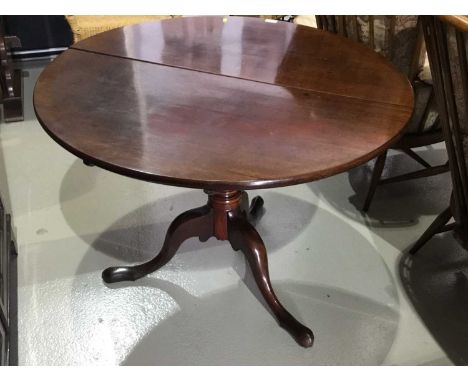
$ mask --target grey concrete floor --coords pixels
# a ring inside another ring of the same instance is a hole
[[[431,240],[414,256],[409,254],[402,257],[400,264],[400,275],[404,288],[423,321],[453,362],[458,365],[468,365],[468,310],[468,258],[467,253],[457,241],[453,239],[452,232],[438,235]]]
[[[25,121],[0,125],[1,160],[0,190],[8,209],[12,210],[19,255],[19,361],[21,365],[389,365],[451,364],[419,318],[403,290],[398,274],[398,263],[402,253],[413,243],[448,202],[450,183],[448,175],[379,188],[369,216],[362,215],[359,211],[370,173],[370,164],[325,180],[291,187],[251,192],[250,196],[263,195],[267,212],[257,227],[267,246],[272,281],[278,295],[287,308],[314,331],[317,340],[311,349],[302,349],[277,324],[262,302],[241,254],[233,252],[229,244],[210,239],[206,244],[194,239],[183,244],[173,261],[157,272],[137,282],[106,286],[101,279],[101,271],[108,266],[137,262],[152,257],[160,248],[166,230],[172,219],[184,210],[204,204],[206,196],[200,191],[140,182],[93,167],[87,167],[48,137],[35,118],[32,106],[32,90],[43,63],[25,66]],[[391,155],[387,171],[392,174],[418,165],[396,152]],[[437,145],[420,151],[422,156],[434,163],[445,161],[443,146]]]

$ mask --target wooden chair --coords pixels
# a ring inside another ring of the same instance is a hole
[[[433,85],[448,155],[453,189],[450,204],[435,220],[411,249],[410,253],[414,254],[435,234],[451,230],[455,230],[455,236],[464,248],[468,249],[467,241],[468,224],[468,179],[467,168],[468,146],[468,60],[467,56],[468,44],[468,16],[421,16],[433,81]],[[448,223],[453,216],[455,223]]]
[[[405,74],[412,83],[415,93],[415,110],[411,119],[407,125],[404,135],[390,149],[401,150],[424,167],[424,169],[383,179],[381,178],[387,156],[388,149],[378,157],[374,166],[368,191],[363,207],[363,211],[367,212],[377,188],[380,185],[435,175],[448,171],[448,163],[432,166],[411,149],[433,144],[444,140],[437,111],[435,105],[434,93],[430,83],[420,80],[419,75],[423,67],[425,55],[424,42],[421,25],[418,16],[316,16],[317,27],[333,33],[339,34],[365,44],[387,58]]]

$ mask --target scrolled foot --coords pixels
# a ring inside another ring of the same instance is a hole
[[[280,321],[280,326],[284,328],[296,341],[300,346],[307,348],[312,346],[314,342],[314,336],[311,330],[303,325],[293,318],[295,322],[290,322],[286,323]]]
[[[206,242],[212,235],[211,231],[207,232],[202,232],[198,237],[200,242]]]
[[[249,205],[249,198],[247,192],[243,191],[242,193],[240,210],[244,213],[248,220],[253,224],[257,223],[265,213],[264,205],[264,201],[261,196],[257,196],[253,198]]]
[[[262,197],[261,196],[257,196],[252,199],[249,210],[249,215],[250,219],[254,221],[258,221],[264,214],[265,212],[264,205],[264,201]]]
[[[251,223],[242,217],[231,217],[228,224],[229,230],[229,240],[234,250],[241,250],[244,254],[247,260],[258,287],[280,326],[290,333],[299,345],[306,347],[311,347],[314,341],[314,336],[311,330],[295,319],[283,306],[275,294],[269,276],[267,255],[265,246],[260,236]]]
[[[212,218],[210,214],[210,210],[208,206],[204,206],[199,208],[187,211],[177,217],[171,224],[167,232],[163,246],[158,255],[149,261],[145,263],[132,266],[112,267],[105,269],[101,275],[105,283],[113,283],[123,281],[134,281],[155,271],[163,266],[172,259],[180,245],[186,240],[192,237],[198,237],[202,240],[207,240],[212,234]]]
[[[138,272],[132,267],[112,267],[105,269],[102,273],[102,277],[105,283],[112,283],[126,281],[134,281],[146,275]]]

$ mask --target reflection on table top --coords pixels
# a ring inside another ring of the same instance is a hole
[[[306,182],[339,173],[370,159],[397,137],[411,115],[413,103],[411,87],[405,77],[382,57],[365,47],[338,36],[311,28],[282,22],[270,23],[258,19],[234,17],[193,17],[142,24],[109,31],[77,43],[45,69],[36,86],[34,98],[38,118],[50,135],[71,152],[112,171],[145,180],[182,186],[217,189],[242,189],[272,187]]]

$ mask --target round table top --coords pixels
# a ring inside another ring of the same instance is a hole
[[[413,110],[413,92],[407,78],[385,59],[365,46],[328,32],[284,22],[271,23],[258,18],[236,17],[190,17],[139,24],[109,31],[78,42],[48,65],[39,77],[34,92],[34,106],[38,120],[51,137],[72,153],[105,169],[143,180],[179,186],[217,190],[267,188],[303,183],[343,172],[376,156],[399,137]]]

